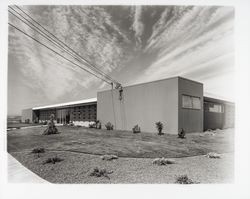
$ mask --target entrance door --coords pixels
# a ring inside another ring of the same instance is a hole
[[[70,120],[70,116],[69,112],[66,116],[66,124],[69,124]]]

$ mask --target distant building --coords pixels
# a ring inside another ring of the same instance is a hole
[[[207,129],[226,128],[234,126],[234,103],[212,98],[203,97],[203,84],[195,81],[180,77],[175,77],[166,79],[140,84],[125,87],[121,90],[108,90],[97,93],[97,98],[89,99],[75,102],[46,106],[23,110],[22,117],[22,121],[29,119],[33,122],[40,122],[48,120],[50,115],[54,114],[58,123],[67,123],[71,122],[81,124],[88,122],[100,120],[103,125],[110,121],[115,127],[115,129],[126,130],[130,131],[137,123],[144,132],[156,132],[155,123],[161,121],[164,125],[164,132],[175,134],[182,128],[187,132],[200,132]]]
[[[8,116],[7,119],[7,123],[20,123],[21,121],[21,116]]]
[[[57,123],[66,123],[73,122],[81,124],[81,123],[86,122],[95,121],[96,119],[96,115],[97,99],[95,98],[91,98],[93,99],[89,99],[72,102],[66,103],[57,104],[53,105],[36,107],[28,109],[24,109],[22,112],[22,122],[24,122],[28,120],[31,122],[44,122],[49,120],[51,114],[54,114]]]

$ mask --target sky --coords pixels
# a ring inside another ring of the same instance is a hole
[[[234,101],[234,7],[208,6],[20,6],[38,22],[81,55],[124,86],[157,80],[175,76],[180,76],[204,83],[204,95]],[[22,109],[45,105],[67,102],[96,97],[98,91],[110,89],[110,85],[73,65],[13,28],[9,26],[8,67],[8,115],[20,115]],[[40,41],[54,48],[49,42],[9,13],[9,22],[13,24]],[[55,48],[59,52],[63,55],[67,55]]]

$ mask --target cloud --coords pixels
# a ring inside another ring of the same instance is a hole
[[[94,6],[25,6],[22,8],[29,12],[32,16],[61,40],[100,69],[108,73],[121,66],[126,54],[126,46],[130,42],[126,35],[121,31],[117,25],[112,22],[111,17],[102,7]],[[102,81],[59,57],[29,38],[10,27],[9,36],[9,53],[18,60],[22,74],[28,81],[33,83],[27,85],[34,90],[38,90],[49,100],[57,99],[73,90],[76,92],[81,92],[74,89],[79,87],[86,88],[91,88],[91,86],[98,84],[102,84]],[[9,21],[16,25],[26,32],[32,35],[47,45],[53,48],[68,58],[72,59],[70,56],[57,49],[42,37],[12,16]]]
[[[132,26],[132,30],[133,29],[135,33],[136,43],[137,46],[140,46],[142,41],[141,38],[142,35],[144,30],[144,25],[141,20],[142,14],[142,6],[135,6],[134,10],[133,11],[134,18]]]
[[[206,82],[210,79],[217,79],[218,85],[227,85],[228,82],[219,81],[220,77],[223,73],[233,73],[234,63],[234,52],[233,21],[234,11],[232,7],[201,7],[195,6],[197,7],[167,7],[153,27],[152,35],[147,42],[147,45],[144,50],[144,53],[150,53],[157,52],[155,61],[133,82],[136,83],[155,80],[175,76],[184,76],[202,82]]]

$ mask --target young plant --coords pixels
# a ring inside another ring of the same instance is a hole
[[[96,130],[97,129],[101,129],[102,127],[102,125],[100,121],[98,120],[96,120],[95,125]]]
[[[133,133],[140,133],[141,131],[139,125],[138,124],[136,125],[132,128]]]
[[[189,179],[187,175],[181,175],[176,178],[176,182],[174,183],[181,184],[196,184],[199,183],[192,180],[190,178]]]
[[[163,131],[162,133],[163,127],[163,123],[159,121],[159,122],[154,123],[156,124],[157,131],[158,129],[158,135],[163,135]]]
[[[45,153],[45,149],[43,148],[34,148],[31,153],[38,153],[36,154],[41,153]]]
[[[110,155],[106,154],[102,156],[101,157],[102,160],[110,161],[116,159],[118,159],[118,156],[114,155]]]
[[[48,127],[47,128],[43,133],[43,135],[45,135],[58,134],[59,133],[57,128],[56,127],[54,123],[54,118],[55,118],[54,114],[51,114],[50,117],[50,121],[48,123]]]
[[[178,133],[178,138],[184,139],[185,138],[185,134],[186,134],[183,128],[182,127]]]
[[[89,128],[96,128],[96,127],[95,123],[90,123],[89,126]]]
[[[113,126],[114,127],[112,123],[108,122],[105,126],[107,130],[113,130]]]
[[[160,166],[169,164],[173,164],[176,162],[174,160],[170,159],[168,159],[163,157],[161,158],[157,158],[153,160],[153,164],[159,165]]]
[[[91,176],[100,177],[105,177],[109,179],[110,179],[108,175],[109,174],[113,173],[113,171],[108,172],[106,169],[100,169],[97,167],[95,168],[91,171],[89,175]]]
[[[56,162],[60,162],[64,160],[60,158],[56,156],[56,157],[49,158],[42,163],[45,164],[49,164],[50,163],[55,164]]]

